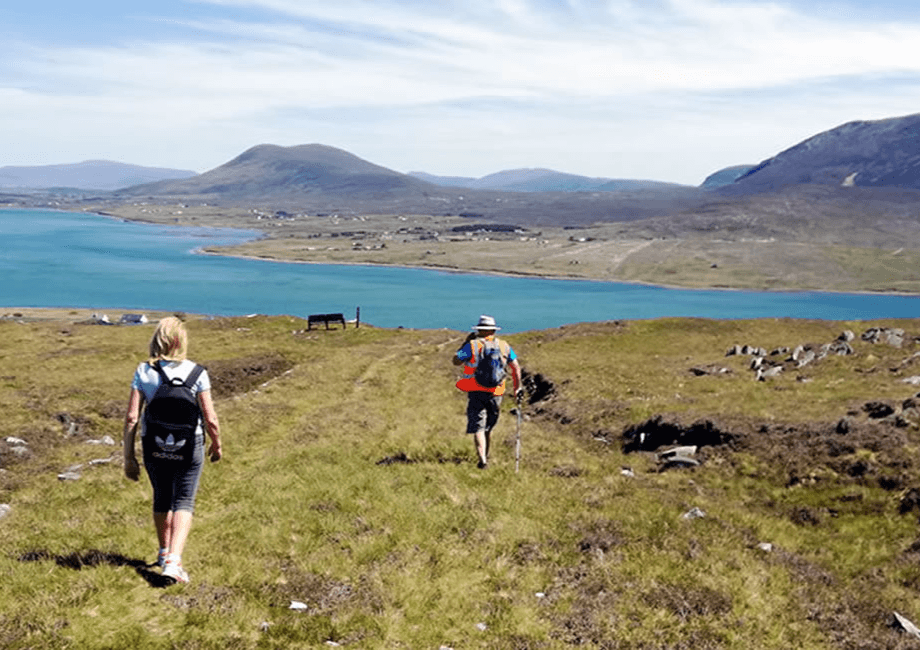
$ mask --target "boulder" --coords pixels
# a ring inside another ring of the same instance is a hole
[[[780,365],[779,365],[758,369],[756,377],[758,381],[764,381],[769,378],[775,378],[784,372],[784,367]]]
[[[797,358],[794,355],[794,359],[796,363],[796,367],[799,368],[803,367],[814,361],[816,358],[816,354],[813,350],[809,349],[803,349],[803,351],[799,354]]]
[[[900,348],[903,344],[905,333],[903,329],[899,328],[886,328],[872,327],[861,335],[862,340],[870,342],[874,344],[881,343],[885,343]]]
[[[904,617],[897,612],[893,612],[894,620],[891,625],[892,628],[897,629],[917,639],[920,639],[920,629],[909,620]]]

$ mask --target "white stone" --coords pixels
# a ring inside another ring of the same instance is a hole
[[[687,519],[691,519],[702,518],[706,516],[705,512],[697,507],[695,507],[690,510],[682,515],[682,518]]]
[[[920,640],[920,630],[912,622],[901,615],[898,612],[894,612],[894,616],[897,622],[906,633]]]

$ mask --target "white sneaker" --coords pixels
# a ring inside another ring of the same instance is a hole
[[[186,584],[190,582],[190,579],[187,573],[180,564],[172,562],[167,562],[162,573],[163,576],[172,580],[175,582]]]

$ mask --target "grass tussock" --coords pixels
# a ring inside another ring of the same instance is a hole
[[[185,562],[192,584],[168,587],[151,565],[156,552],[149,485],[122,478],[120,434],[130,378],[145,349],[153,326],[101,327],[60,320],[0,322],[0,501],[10,509],[0,520],[0,646],[7,648],[323,648],[330,642],[354,648],[909,648],[917,642],[890,625],[895,612],[918,622],[920,478],[917,387],[902,381],[920,373],[920,321],[841,323],[789,320],[723,321],[683,319],[585,324],[512,335],[526,374],[529,399],[523,411],[521,470],[515,473],[516,413],[506,403],[487,471],[476,470],[472,441],[464,433],[464,396],[452,388],[456,375],[449,358],[464,336],[461,332],[361,329],[305,331],[305,321],[287,317],[190,319],[191,357],[209,367],[225,438],[225,460],[206,468]],[[848,356],[830,355],[800,367],[788,360],[795,346],[818,349],[848,329],[857,334]],[[783,373],[757,382],[750,354],[725,355],[735,344],[762,348]],[[698,466],[666,467],[657,454],[677,444],[696,444]],[[860,339],[871,326],[905,330],[899,346]],[[57,477],[75,467],[76,481]]]

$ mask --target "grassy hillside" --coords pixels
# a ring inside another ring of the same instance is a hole
[[[476,470],[471,439],[464,435],[464,396],[453,388],[456,370],[448,360],[465,333],[372,328],[305,332],[306,321],[288,317],[189,319],[191,357],[209,367],[224,431],[225,460],[205,468],[195,522],[184,559],[192,584],[164,587],[146,564],[156,558],[149,485],[123,479],[120,447],[89,443],[108,435],[119,441],[129,382],[153,328],[80,325],[76,312],[54,320],[0,320],[0,502],[11,507],[0,523],[0,646],[7,648],[278,648],[340,646],[359,648],[910,648],[918,642],[890,626],[895,612],[920,622],[916,488],[920,488],[915,387],[901,380],[920,373],[916,342],[920,321],[849,323],[786,320],[724,321],[684,319],[587,324],[509,336],[528,375],[532,401],[523,410],[521,472],[514,473],[515,418],[508,403],[498,429],[489,470]],[[724,355],[734,344],[775,348],[832,342],[847,328],[857,333],[852,356],[832,356],[757,382],[747,354]],[[656,453],[676,442],[700,444],[697,467],[664,469]],[[874,325],[906,330],[902,347],[857,338]],[[58,474],[79,464],[79,480],[59,480]],[[696,507],[705,517],[685,517]]]

